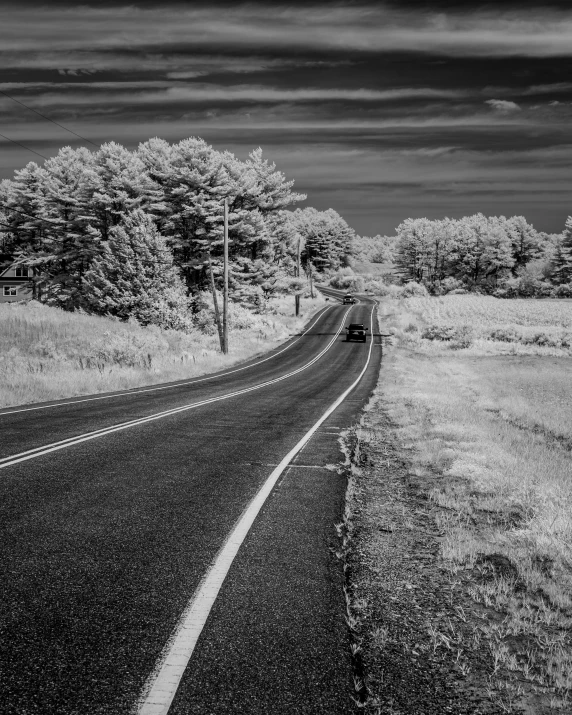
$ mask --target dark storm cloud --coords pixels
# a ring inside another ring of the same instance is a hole
[[[115,139],[129,146],[156,134],[172,141],[194,134],[242,156],[260,144],[297,183],[298,190],[310,192],[310,204],[328,203],[342,213],[367,217],[356,228],[374,233],[373,216],[389,231],[396,211],[444,210],[448,195],[453,209],[472,212],[485,205],[496,205],[499,194],[507,198],[506,214],[530,201],[539,215],[548,190],[553,196],[545,227],[556,230],[568,211],[562,192],[571,188],[566,167],[556,157],[570,158],[572,101],[572,13],[565,2],[389,2],[286,3],[271,6],[260,3],[160,3],[137,0],[126,5],[106,1],[80,6],[62,2],[23,2],[5,8],[0,26],[0,89],[96,142]],[[48,155],[76,138],[5,98],[0,98],[4,134]],[[3,142],[4,176],[34,156]],[[383,197],[394,196],[391,210]]]

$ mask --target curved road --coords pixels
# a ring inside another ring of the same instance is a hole
[[[123,393],[0,410],[0,522],[2,545],[0,603],[0,712],[12,715],[55,713],[63,715],[167,712],[171,715],[225,713],[353,713],[351,669],[340,568],[330,550],[337,545],[333,524],[340,520],[346,479],[331,467],[340,461],[338,437],[354,420],[375,385],[380,363],[379,337],[364,343],[346,343],[340,329],[350,321],[371,325],[372,300],[353,306],[331,305],[313,319],[307,332],[259,359],[215,375]],[[233,560],[180,681],[174,684],[170,705],[162,710],[145,705],[145,695],[179,628],[183,614],[239,519],[278,464],[358,376],[368,363],[360,382],[322,424],[279,477]],[[334,297],[342,292],[324,288],[325,293]]]

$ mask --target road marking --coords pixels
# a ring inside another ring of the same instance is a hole
[[[289,464],[288,469],[295,468],[328,469],[327,465],[311,465],[293,464]],[[276,467],[279,465],[271,463],[266,463],[248,462],[244,464],[255,466],[272,467]]]
[[[211,380],[238,372],[256,366],[273,358],[287,350],[299,341],[318,321],[332,306],[326,306],[311,325],[302,333],[298,339],[293,341],[281,350],[270,356],[249,365],[225,372],[207,376],[202,378],[195,378],[191,380],[178,383],[146,388],[130,390],[107,395],[85,398],[63,402],[59,402],[55,404],[29,407],[6,411],[0,411],[0,417],[14,414],[24,412],[47,409],[93,401],[103,400],[112,398],[175,388]]]
[[[349,310],[344,315],[339,328],[337,332],[323,350],[309,362],[289,373],[257,385],[198,402],[167,410],[144,417],[120,423],[45,445],[12,455],[0,459],[0,469],[57,451],[119,431],[160,419],[199,407],[250,392],[274,384],[297,374],[310,367],[326,353],[334,343],[341,332]]]
[[[224,580],[239,549],[259,512],[284,470],[291,467],[291,462],[308,442],[322,424],[358,384],[366,371],[371,359],[373,341],[370,341],[370,347],[365,365],[357,378],[336,400],[275,468],[241,516],[206,573],[184,611],[159,660],[144,689],[138,705],[137,715],[167,715],[184,672]]]

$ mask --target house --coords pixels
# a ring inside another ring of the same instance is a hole
[[[0,263],[0,303],[13,302],[29,299],[33,297],[33,287],[30,279],[34,270],[22,265],[16,266],[10,262]]]

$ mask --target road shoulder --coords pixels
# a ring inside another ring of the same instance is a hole
[[[570,615],[566,572],[556,558],[527,558],[539,500],[528,513],[506,488],[482,483],[498,460],[498,483],[510,472],[502,467],[510,457],[517,463],[515,489],[529,483],[530,504],[536,496],[532,486],[548,495],[551,484],[547,476],[539,472],[539,485],[526,482],[522,464],[549,454],[545,468],[561,478],[571,466],[561,442],[509,421],[482,399],[489,388],[481,373],[492,374],[490,365],[432,358],[398,346],[385,355],[378,386],[361,420],[346,440],[352,466],[346,511],[348,595],[358,675],[368,685],[361,692],[366,713],[524,713],[534,715],[569,711],[570,671]],[[482,467],[468,470],[482,456]],[[462,472],[454,466],[461,463],[467,467]]]
[[[439,535],[433,506],[426,496],[430,485],[411,471],[407,453],[399,445],[378,391],[359,427],[350,438],[354,472],[349,491],[348,514],[351,538],[347,555],[350,605],[355,643],[361,648],[358,663],[366,686],[363,695],[365,712],[377,713],[439,715],[443,713],[491,715],[506,712],[490,682],[490,655],[486,645],[475,638],[481,618],[458,575],[450,573],[439,560]]]

